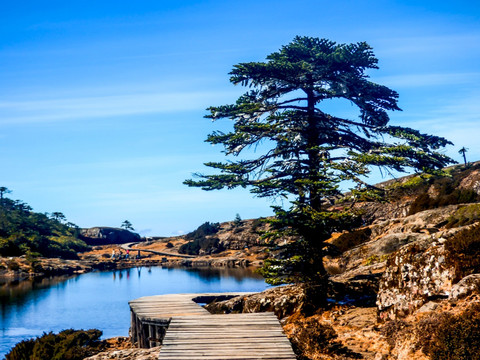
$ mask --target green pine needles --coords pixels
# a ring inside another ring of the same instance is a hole
[[[233,67],[230,80],[233,84],[247,87],[248,91],[233,104],[208,108],[211,120],[229,119],[233,121],[233,130],[227,133],[216,131],[208,136],[206,142],[223,145],[228,162],[209,162],[204,165],[214,169],[214,174],[195,174],[196,180],[186,180],[185,184],[208,190],[241,187],[247,187],[258,197],[280,197],[288,200],[289,208],[275,207],[274,233],[291,235],[298,240],[287,245],[283,257],[270,262],[271,266],[264,271],[271,283],[299,281],[316,284],[326,284],[327,275],[322,260],[326,246],[325,242],[333,232],[355,226],[354,215],[349,209],[335,210],[331,209],[331,199],[340,194],[340,184],[350,184],[355,196],[365,198],[373,190],[366,181],[373,166],[388,171],[410,171],[433,172],[454,161],[438,151],[451,142],[443,138],[424,134],[409,128],[389,125],[388,111],[401,110],[397,105],[398,94],[387,87],[371,82],[366,71],[378,68],[376,59],[370,46],[364,42],[349,44],[338,44],[330,40],[307,37],[296,37],[292,42],[266,57],[266,62],[241,63]],[[324,111],[324,105],[340,99],[356,106],[359,115],[355,118],[338,117]],[[246,150],[253,147],[255,152]]]

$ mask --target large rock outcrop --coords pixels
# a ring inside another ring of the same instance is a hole
[[[103,227],[92,227],[94,228],[82,229],[80,232],[80,238],[84,241],[89,245],[100,245],[117,244],[121,244],[141,241],[140,235],[121,228]]]
[[[303,303],[304,295],[302,288],[294,285],[288,285],[269,289],[261,293],[235,297],[231,299],[223,301],[211,303],[204,307],[213,314],[230,313],[244,313],[267,312],[274,312],[277,316],[280,319],[297,311]]]
[[[447,264],[444,246],[440,242],[429,247],[424,243],[415,243],[399,249],[388,261],[386,269],[380,281],[377,302],[380,318],[386,320],[409,315],[429,301],[440,298],[447,298],[452,286],[452,281],[455,276],[455,269]]]
[[[480,294],[480,274],[472,274],[465,277],[453,286],[450,292],[449,296],[449,300],[454,300],[454,301],[465,298],[473,294]]]
[[[465,297],[479,290],[480,281],[477,273],[461,280],[468,272],[463,271],[462,266],[465,255],[455,251],[453,245],[468,248],[468,242],[466,238],[469,230],[473,229],[475,225],[469,225],[452,228],[448,228],[441,226],[454,219],[458,211],[463,214],[462,210],[470,208],[476,211],[476,206],[459,204],[436,209],[427,210],[405,218],[401,223],[401,227],[397,226],[397,230],[405,231],[412,234],[417,233],[416,240],[401,247],[388,258],[384,273],[380,280],[377,297],[377,304],[380,318],[384,320],[402,318],[415,312],[431,301],[446,299],[454,300]],[[473,268],[468,270],[474,273],[477,271]],[[387,235],[390,230],[386,229]]]
[[[252,220],[243,220],[238,223],[232,222],[223,223],[215,236],[219,239],[220,246],[225,249],[240,250],[257,245],[261,242],[261,238],[262,232],[266,230],[268,226],[267,224],[258,219]]]
[[[436,238],[431,234],[438,234],[443,225],[449,218],[461,205],[451,205],[445,207],[426,210],[413,215],[402,217],[393,217],[387,220],[379,221],[372,225],[368,226],[370,233],[369,239],[363,243],[343,253],[339,262],[342,269],[346,271],[356,270],[364,264],[366,259],[370,259],[384,260],[391,254],[403,247],[409,244],[416,243],[430,244]]]

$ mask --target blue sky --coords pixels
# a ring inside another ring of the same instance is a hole
[[[56,1],[39,1],[3,2],[0,7],[0,184],[12,190],[11,198],[24,200],[39,212],[63,211],[68,220],[82,226],[118,226],[127,218],[142,235],[173,235],[192,230],[204,221],[232,221],[237,213],[244,219],[270,215],[268,200],[254,198],[245,190],[207,192],[181,185],[193,172],[204,171],[203,162],[221,160],[220,148],[204,143],[207,134],[222,126],[203,118],[206,107],[234,102],[244,89],[230,85],[228,73],[235,63],[261,60],[299,35],[327,38],[340,43],[367,41],[374,49],[381,69],[371,72],[372,79],[399,92],[402,111],[391,114],[391,123],[415,128],[450,139],[456,144],[446,149],[446,153],[459,161],[458,148],[468,147],[468,160],[479,160],[480,110],[480,3],[473,1],[325,1],[321,0],[233,1]]]

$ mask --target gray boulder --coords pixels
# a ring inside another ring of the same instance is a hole
[[[121,244],[133,242],[137,242],[141,241],[140,235],[124,229],[119,228],[105,227],[92,227],[94,228],[81,229],[80,234],[81,239],[89,245],[98,245]]]
[[[458,300],[466,297],[474,293],[480,293],[480,274],[472,274],[465,277],[453,286],[450,292],[449,296],[449,300]]]
[[[433,299],[448,297],[455,274],[455,269],[449,266],[445,260],[447,255],[443,245],[437,244],[430,247],[425,243],[419,242],[407,245],[400,249],[389,258],[386,269],[380,281],[377,299],[377,304],[380,319],[384,320],[400,318],[411,314]]]

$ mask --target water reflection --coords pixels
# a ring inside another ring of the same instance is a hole
[[[186,268],[185,270],[189,272],[197,274],[201,277],[208,280],[217,280],[223,277],[229,277],[239,281],[241,281],[247,277],[249,278],[258,279],[263,281],[263,277],[249,269],[239,268]]]
[[[39,335],[43,332],[53,331],[57,332],[69,328],[85,329],[98,328],[104,332],[104,337],[123,336],[128,335],[129,321],[129,312],[128,301],[143,296],[174,293],[226,292],[261,291],[267,287],[262,278],[248,270],[235,268],[231,269],[220,268],[216,269],[172,268],[151,267],[145,268],[135,268],[106,272],[99,272],[73,276],[62,276],[36,280],[14,281],[0,283],[1,322],[0,327],[0,358],[2,358],[14,344],[24,339]]]
[[[34,292],[37,298],[43,297],[48,295],[48,293],[41,290],[52,288],[61,289],[66,286],[65,281],[75,277],[71,275],[60,276],[38,279],[14,280],[4,279],[0,282],[0,301],[2,321],[9,306],[22,307],[24,304],[29,302]]]

